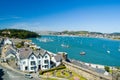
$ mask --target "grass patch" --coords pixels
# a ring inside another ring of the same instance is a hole
[[[51,72],[55,70],[65,69],[66,68],[65,65],[61,64],[61,65],[55,68],[54,68],[47,70],[42,71],[42,70],[38,73],[41,75],[42,75],[47,72]]]
[[[41,80],[57,80],[59,79],[49,78],[44,78]]]
[[[65,69],[56,70],[55,72],[55,70],[53,71],[44,73],[43,75],[47,76],[50,75],[48,76],[53,76],[53,74],[55,73],[54,77],[55,75],[55,77],[64,78],[65,78],[69,80],[87,80],[87,79],[79,75],[73,71],[70,70],[65,68]],[[69,71],[70,72],[72,73],[71,77],[70,75]],[[65,74],[62,73],[63,71],[64,73]]]

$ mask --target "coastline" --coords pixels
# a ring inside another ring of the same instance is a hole
[[[105,66],[109,66],[108,65],[97,64],[91,63],[83,62],[79,60],[72,59],[68,58],[71,62],[72,60],[80,63],[87,66],[94,68],[104,69]],[[110,66],[109,65],[110,69],[117,69],[115,67],[117,66]],[[51,54],[56,55],[56,54],[50,51],[46,50],[47,51]],[[32,43],[33,43],[33,42],[32,41]],[[38,46],[38,45],[37,44],[37,46]],[[43,49],[43,48],[42,47],[42,49]],[[45,49],[44,48],[44,50],[45,50]]]
[[[54,35],[48,34],[46,35],[40,35],[43,36],[55,36],[68,37],[78,37],[89,38],[93,38],[104,39],[116,41],[120,41],[120,39],[117,39],[105,37],[98,37],[90,36],[86,36],[74,35]]]
[[[86,66],[93,68],[103,69],[103,71],[106,65],[97,64],[84,62],[78,60],[72,59],[69,60],[72,62],[74,61]],[[107,66],[111,68],[109,69],[116,70],[115,66]]]
[[[94,67],[98,65],[99,67],[103,68],[103,66],[110,66],[112,68],[113,67],[117,67],[117,65],[115,66],[116,65],[111,65],[105,64],[107,65],[101,64],[89,63],[87,64],[87,62],[83,62],[86,63],[86,65],[91,64],[93,64],[92,67]],[[70,37],[80,37],[82,36],[70,35],[42,35],[45,36],[57,36]],[[112,39],[103,38],[99,38],[102,39],[110,40]],[[88,37],[88,38],[92,38],[90,37]],[[82,37],[84,38],[83,35]],[[114,41],[113,39],[112,41]],[[43,46],[42,48],[44,48]],[[80,61],[79,59],[78,61]],[[93,36],[93,38],[94,38],[94,37]],[[48,48],[48,50],[49,50],[49,49]],[[52,52],[52,51],[51,50],[51,52]],[[112,51],[111,52],[112,54]],[[106,51],[106,53],[107,53],[107,52]],[[119,65],[118,64],[118,66],[119,66]],[[86,37],[86,38],[87,38],[87,37]]]

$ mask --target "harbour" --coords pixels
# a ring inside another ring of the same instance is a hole
[[[103,65],[110,66],[120,66],[120,60],[119,62],[120,54],[119,47],[120,41],[106,39],[100,38],[91,38],[83,37],[65,36],[58,36],[44,35],[39,39],[49,39],[53,41],[42,42],[41,43],[38,39],[34,38],[29,39],[31,40],[36,44],[41,47],[45,49],[55,53],[63,51],[61,52],[67,52],[70,59],[74,59],[80,61],[90,63]],[[83,52],[84,50],[85,54],[86,55],[80,55],[80,52]],[[66,43],[66,46],[70,46],[68,47],[64,47],[60,45],[63,45],[63,41],[65,45]]]

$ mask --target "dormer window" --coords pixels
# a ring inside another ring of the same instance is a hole
[[[24,64],[26,64],[25,60],[23,63]]]
[[[47,56],[44,57],[47,58]]]
[[[32,61],[34,58],[35,57],[31,57]]]
[[[39,56],[38,58],[40,59],[42,57]]]

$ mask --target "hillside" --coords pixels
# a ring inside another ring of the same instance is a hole
[[[14,38],[19,38],[23,39],[28,38],[34,38],[40,36],[38,34],[34,32],[21,29],[4,29],[0,30],[0,36]]]

